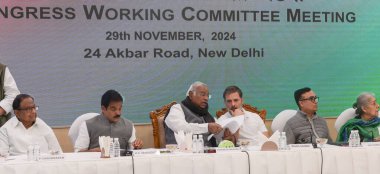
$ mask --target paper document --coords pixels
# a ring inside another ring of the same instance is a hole
[[[232,117],[227,119],[221,120],[217,120],[216,123],[217,123],[223,128],[228,128],[231,133],[233,134],[240,128],[244,121],[244,115],[239,115],[241,116]]]

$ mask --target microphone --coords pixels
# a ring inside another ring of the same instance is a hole
[[[311,143],[313,147],[313,148],[317,148],[317,144],[313,142],[313,137],[312,132],[310,132],[311,142]],[[312,131],[312,130],[311,129],[311,131]]]
[[[374,135],[372,130],[371,133],[371,140],[369,141],[373,142],[374,140]]]
[[[309,122],[310,126],[311,126],[310,129],[310,135],[311,143],[313,147],[313,148],[317,148],[317,144],[314,142],[313,141],[313,134],[312,125],[309,119],[309,118],[305,121]]]

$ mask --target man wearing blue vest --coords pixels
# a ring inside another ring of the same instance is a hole
[[[132,147],[136,149],[142,148],[143,144],[140,139],[136,139],[135,130],[133,123],[127,119],[121,117],[121,115],[123,100],[122,96],[115,90],[109,90],[103,94],[101,101],[101,106],[102,114],[97,116],[82,123],[79,132],[78,137],[75,143],[75,150],[81,151],[100,152],[99,143],[99,136],[109,136],[112,138],[119,138],[120,148],[123,149],[129,149]]]

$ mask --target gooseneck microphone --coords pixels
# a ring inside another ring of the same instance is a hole
[[[311,139],[311,143],[313,147],[313,148],[317,148],[317,145],[314,141],[313,143],[313,138],[312,131],[311,129],[310,135]]]
[[[313,128],[311,121],[309,119],[308,117],[306,121],[309,122],[310,126],[310,137],[311,143],[313,147],[313,148],[317,148],[317,146],[316,142],[313,142],[313,132],[312,128]]]

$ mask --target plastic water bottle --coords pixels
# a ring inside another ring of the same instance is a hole
[[[193,134],[192,139],[192,152],[194,153],[198,153],[197,140],[198,142],[197,138],[198,140],[198,136],[195,134]]]
[[[198,153],[204,153],[204,144],[203,135],[199,135],[198,138],[197,147]]]
[[[360,136],[358,130],[355,130],[355,147],[359,147],[360,145]]]
[[[114,145],[113,143],[114,149],[114,157],[120,157],[120,147],[119,138],[114,138]]]
[[[287,148],[287,143],[286,132],[282,132],[280,133],[279,142],[279,150],[286,150]]]
[[[354,130],[351,130],[349,138],[348,142],[349,140],[349,147],[355,147],[354,137],[355,135],[354,134]]]
[[[34,160],[34,145],[30,144],[32,145],[28,145],[27,150],[27,160],[30,161]]]
[[[33,147],[33,157],[35,161],[39,161],[40,159],[40,146],[37,144],[36,143]]]
[[[349,146],[352,147],[359,147],[360,145],[360,137],[358,131],[359,130],[351,130],[350,136],[349,139]]]
[[[112,139],[110,143],[110,147],[109,152],[110,158],[116,157],[115,156],[115,152],[114,143],[114,139]]]

